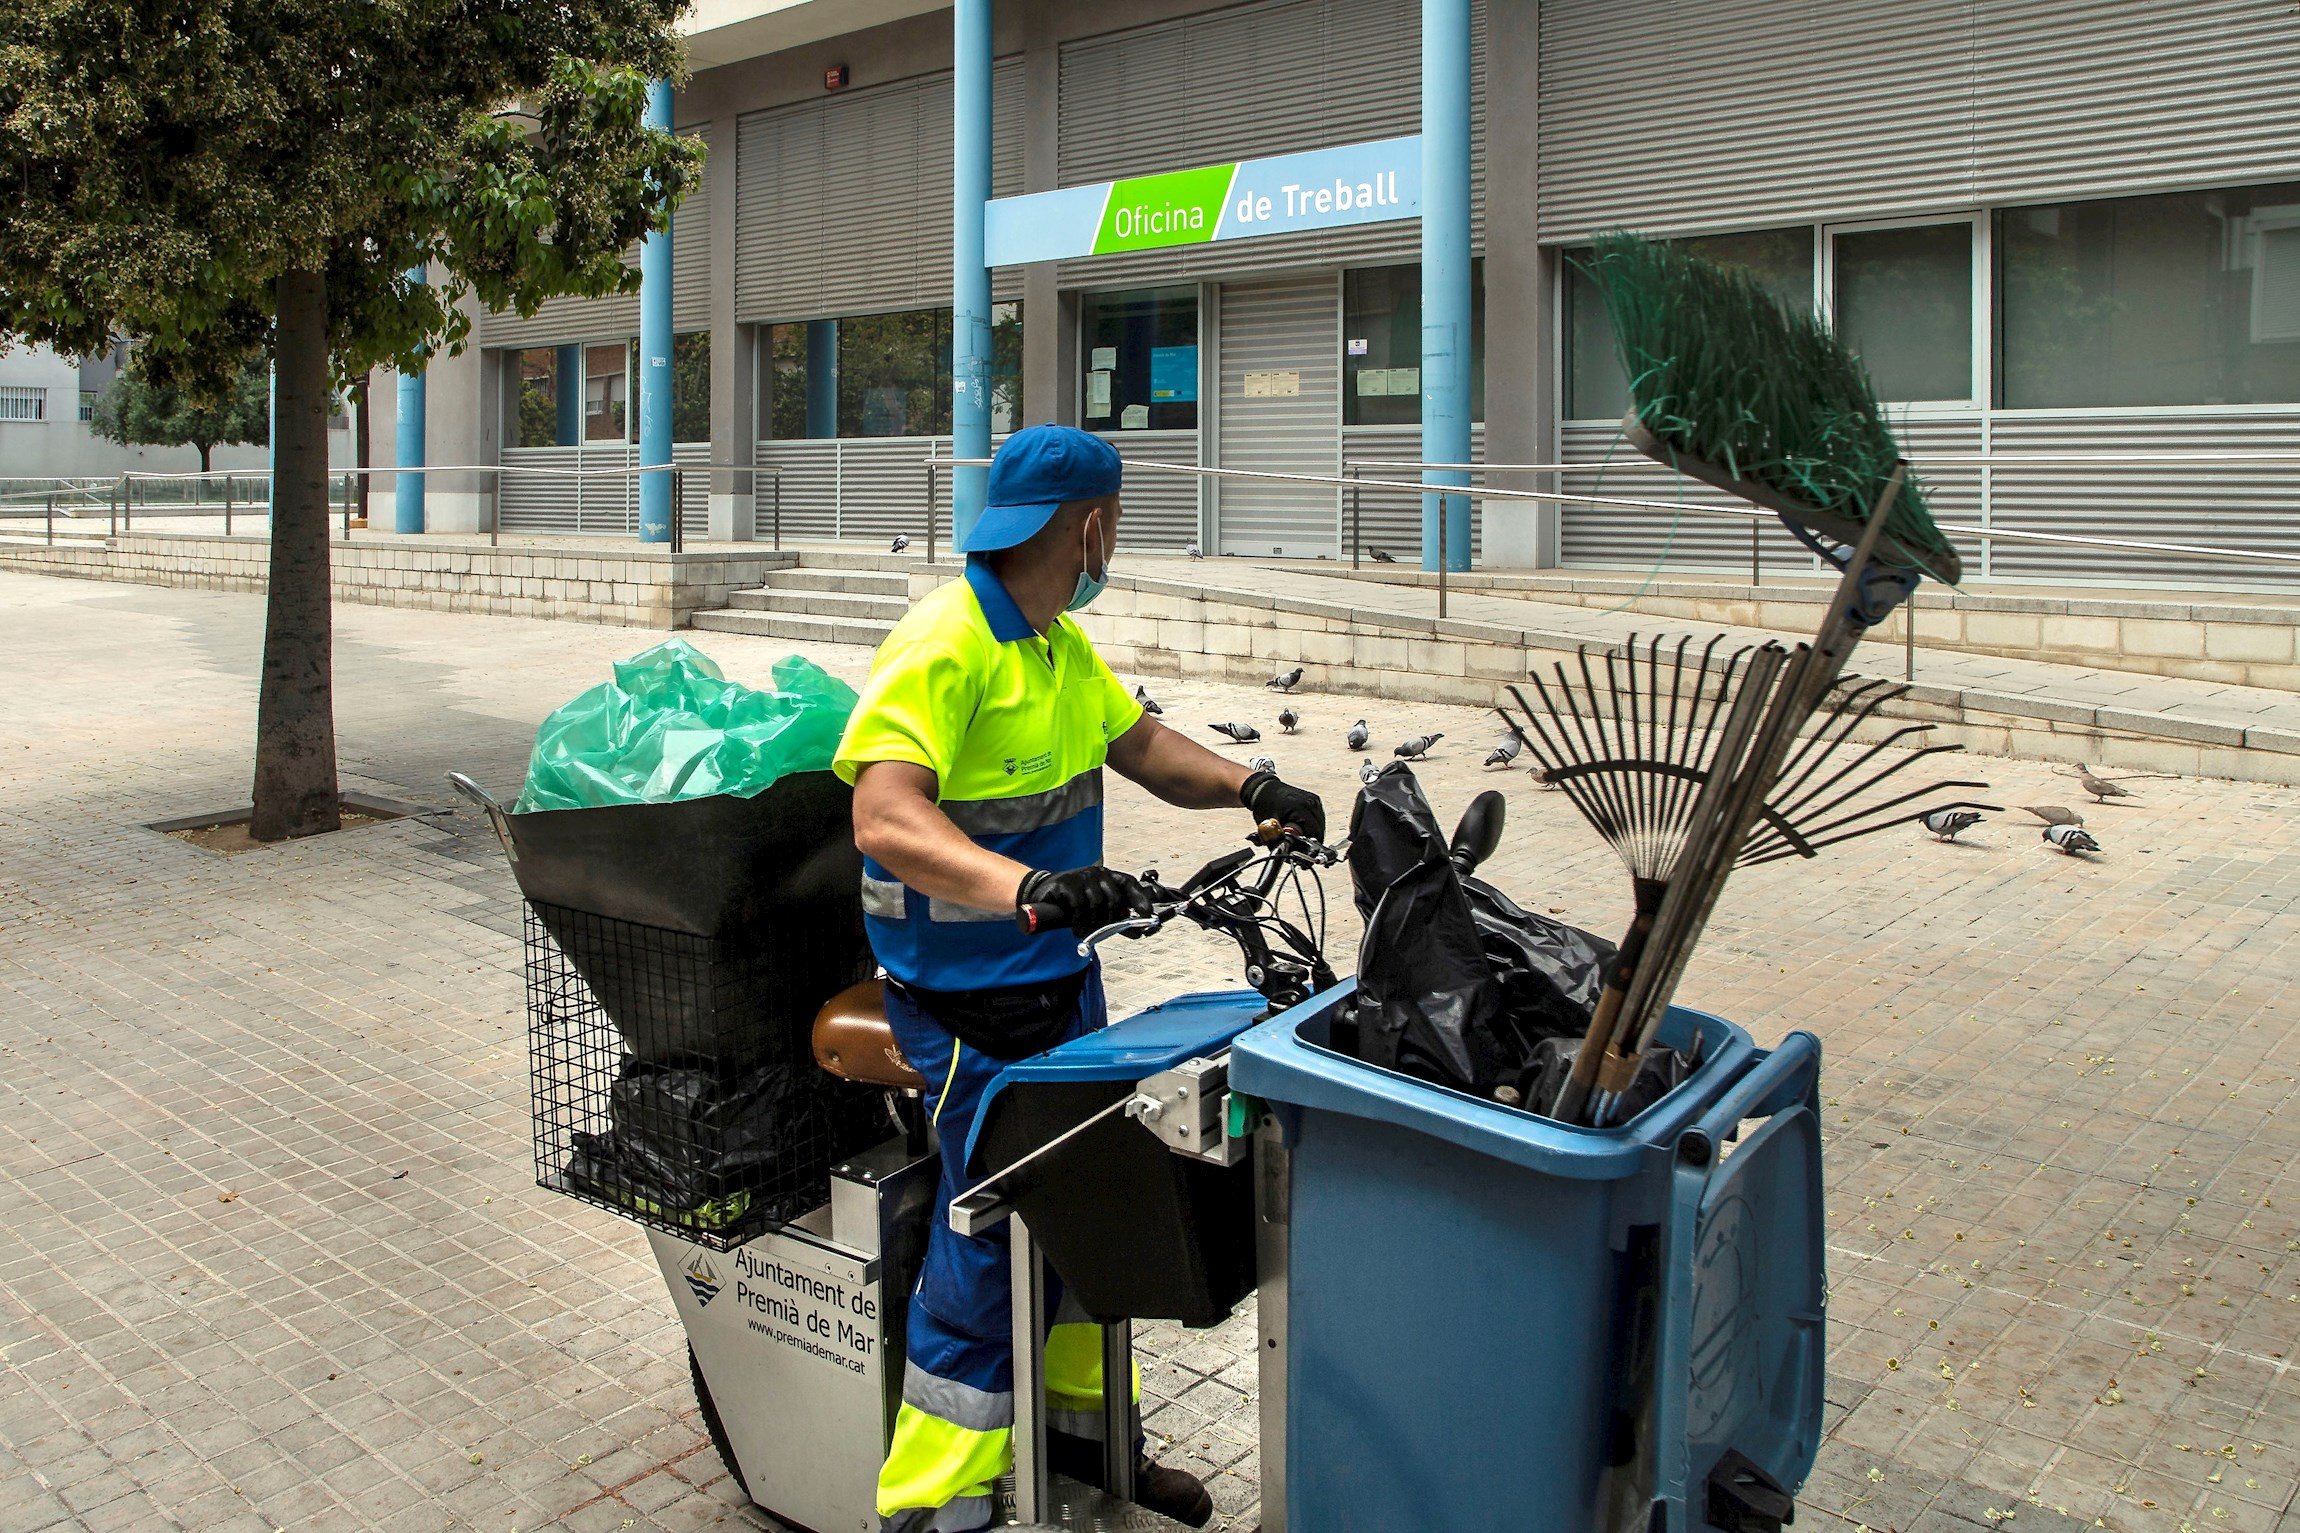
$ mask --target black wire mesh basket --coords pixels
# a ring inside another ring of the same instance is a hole
[[[523,893],[536,1170],[540,1185],[699,1243],[727,1250],[826,1201],[829,1167],[887,1137],[893,1126],[881,1093],[832,1078],[813,1064],[810,1023],[823,1000],[873,971],[860,913],[860,860],[847,825],[851,793],[827,772],[791,774],[756,796],[514,814],[490,807]]]

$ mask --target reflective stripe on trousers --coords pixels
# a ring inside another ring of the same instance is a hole
[[[876,1494],[883,1533],[959,1533],[989,1524],[992,1482],[1012,1465],[1013,1387],[1009,1232],[1003,1224],[975,1238],[960,1236],[948,1227],[948,1202],[971,1183],[958,1161],[973,1130],[983,1091],[1006,1063],[960,1043],[902,991],[888,987],[887,1012],[900,1046],[931,1084],[927,1104],[945,1151],[922,1271],[909,1309],[903,1398]],[[1101,1332],[1061,1295],[1059,1279],[1048,1273],[1048,1297],[1055,1310],[1045,1349],[1050,1426],[1098,1440],[1101,1436]],[[1090,972],[1069,1037],[1102,1026],[1107,1017],[1098,970]]]

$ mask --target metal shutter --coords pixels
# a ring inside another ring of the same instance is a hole
[[[1407,564],[1420,557],[1424,500],[1419,492],[1381,489],[1343,490],[1341,496],[1342,557],[1349,557],[1353,515],[1363,548],[1378,548]],[[1421,461],[1421,433],[1419,425],[1385,425],[1381,426],[1344,426],[1340,437],[1343,464],[1409,463]],[[1530,518],[1534,513],[1533,502],[1472,501],[1472,563],[1482,555],[1482,531],[1486,518]],[[1360,468],[1360,478],[1378,481],[1418,480],[1417,469],[1369,466]],[[1484,461],[1485,425],[1473,423],[1470,461]]]
[[[1303,279],[1223,285],[1220,312],[1220,394],[1217,430],[1220,467],[1334,476],[1338,458],[1338,284],[1330,273]],[[1338,553],[1337,491],[1331,486],[1227,480],[1216,489],[1217,546],[1223,554],[1300,557]],[[1274,397],[1247,397],[1247,379],[1256,374],[1296,375],[1299,393]]]
[[[1154,548],[1178,550],[1200,540],[1200,476],[1129,466],[1124,479],[1121,549]],[[1199,434],[1195,429],[1099,433],[1118,450],[1128,464],[1163,463],[1196,467],[1199,462]]]
[[[1614,225],[1668,233],[1905,214],[2300,176],[2300,134],[2293,130],[2291,83],[2300,77],[2300,30],[2283,0],[1839,0],[1825,8],[1763,0],[1545,0],[1540,11],[1540,225],[1544,240],[1571,240]]]
[[[1066,186],[1417,133],[1420,125],[1420,0],[1285,0],[1218,11],[1062,45],[1059,80],[1059,180]],[[1420,225],[1412,220],[1350,229],[1277,236],[1232,244],[1064,262],[1059,271],[1062,285],[1121,286],[1220,272],[1413,261],[1419,259]],[[1472,239],[1482,248],[1484,221],[1485,0],[1472,0]]]
[[[639,298],[634,294],[600,299],[563,298],[546,301],[531,319],[509,312],[492,312],[481,315],[477,327],[482,346],[535,346],[636,337],[639,326]],[[673,321],[677,332],[703,331],[709,328],[709,278],[710,210],[704,189],[698,184],[673,216]],[[718,145],[706,126],[681,131],[703,140],[712,152],[732,152],[732,144]],[[637,266],[636,248],[625,256],[626,265]]]
[[[744,322],[773,322],[950,305],[952,284],[953,80],[946,72],[747,115],[738,120],[736,312]],[[993,66],[993,191],[1000,196],[1022,190],[1024,111],[1021,62],[1013,57]],[[1001,298],[1020,296],[1019,272],[993,285]]]

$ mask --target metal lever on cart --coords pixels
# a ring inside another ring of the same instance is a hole
[[[1009,1185],[1016,1174],[1108,1118],[1121,1114],[1141,1123],[1177,1154],[1223,1166],[1237,1165],[1248,1153],[1251,1137],[1231,1135],[1227,1080],[1228,1050],[1218,1055],[1190,1060],[1141,1080],[1135,1092],[1116,1100],[952,1199],[948,1221],[955,1232],[971,1238],[1015,1213]]]
[[[447,782],[462,796],[486,815],[509,861],[516,864],[519,858],[509,830],[506,814],[501,805],[472,778],[461,772],[449,772]]]

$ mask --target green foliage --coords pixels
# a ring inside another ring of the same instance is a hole
[[[124,445],[194,446],[200,451],[202,470],[207,469],[210,450],[220,444],[266,445],[269,438],[269,386],[266,372],[254,366],[244,369],[221,400],[205,400],[185,390],[147,381],[133,361],[114,380],[97,401],[90,422],[93,433]]]
[[[1811,314],[1786,307],[1746,271],[1720,267],[1682,248],[1618,232],[1598,238],[1586,269],[1603,295],[1629,382],[1633,413],[1641,425],[1667,446],[1798,504],[1857,525],[1866,521],[1902,455],[1861,361]],[[1886,531],[1911,550],[1944,555],[1950,547],[1928,512],[1923,489],[1912,473],[1894,503]]]
[[[284,272],[323,271],[328,282],[329,346],[339,380],[386,362],[408,371],[469,339],[462,297],[531,314],[547,297],[635,291],[639,276],[621,257],[645,231],[662,228],[699,175],[700,147],[642,124],[648,81],[681,71],[673,24],[683,0],[559,0],[549,5],[470,6],[451,0],[352,5],[320,0],[7,0],[0,58],[0,183],[9,188],[9,218],[0,221],[0,336],[46,342],[69,354],[96,354],[122,335],[137,337],[148,380],[219,398],[269,344],[276,281]],[[446,276],[427,287],[404,274],[430,262]]]

